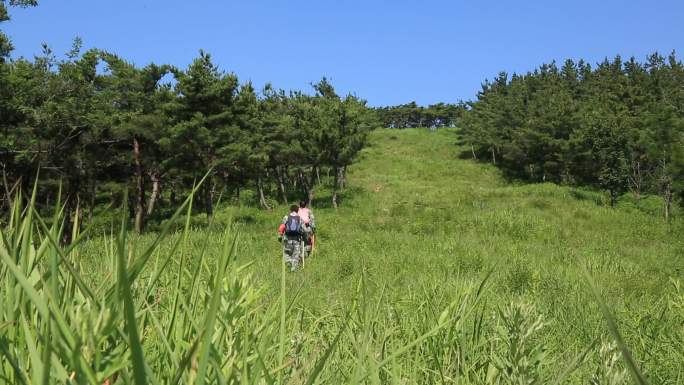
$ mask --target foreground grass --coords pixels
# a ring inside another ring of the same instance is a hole
[[[274,231],[286,208],[267,213],[250,207],[226,207],[218,212],[212,224],[202,224],[202,217],[188,217],[155,248],[147,250],[157,234],[127,240],[125,231],[84,241],[62,258],[59,248],[46,240],[45,230],[35,237],[36,251],[27,251],[25,227],[36,219],[16,220],[6,229],[0,277],[3,287],[0,325],[1,375],[10,382],[101,383],[107,378],[130,384],[144,376],[149,383],[387,383],[502,383],[618,384],[631,382],[634,374],[641,373],[654,384],[684,383],[684,290],[680,286],[684,273],[682,223],[665,224],[645,201],[637,205],[625,198],[617,210],[604,206],[601,194],[552,185],[516,185],[505,182],[494,168],[458,158],[452,131],[380,130],[372,134],[372,144],[350,171],[350,185],[340,210],[327,209],[322,199],[315,208],[319,229],[319,247],[302,272],[284,275]],[[629,372],[614,333],[620,333],[633,355],[637,371]],[[616,320],[616,328],[610,329],[597,300],[603,301]],[[590,282],[600,290],[599,299],[591,293]],[[41,313],[40,297],[49,311]]]

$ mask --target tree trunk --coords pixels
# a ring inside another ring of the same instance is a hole
[[[628,179],[635,200],[637,204],[640,202],[642,189],[643,175],[642,169],[640,161],[632,161],[631,164],[632,168],[632,172]]]
[[[306,178],[302,169],[299,169],[298,172],[297,176],[302,194],[306,196],[308,195],[309,187],[308,189]]]
[[[342,167],[340,171],[340,175],[339,186],[340,190],[344,190],[347,186],[347,177],[346,179],[347,171],[347,167],[346,165]]]
[[[664,208],[664,216],[665,220],[669,222],[671,214],[673,194],[672,191],[672,182],[669,180],[665,182],[663,190]]]
[[[74,238],[75,234],[73,232],[75,226],[74,225],[80,216],[80,198],[78,192],[78,188],[74,188],[72,184],[67,184],[67,193],[65,203],[64,212],[66,217],[65,219],[64,230],[62,234],[62,243],[66,245],[70,244]]]
[[[11,212],[14,203],[13,200],[12,196],[13,192],[17,185],[16,182],[14,185],[10,190],[9,185],[7,178],[5,167],[4,163],[3,165],[3,182],[8,210],[8,212]]]
[[[127,199],[126,206],[127,210],[128,209],[130,219],[135,217],[135,197],[131,194],[126,194]]]
[[[673,181],[672,176],[668,173],[667,168],[668,163],[666,154],[663,154],[663,157],[659,160],[658,171],[658,181],[663,200],[663,214],[666,221],[669,221],[671,214],[673,195],[672,187]]]
[[[307,177],[302,169],[298,169],[298,177],[301,188],[302,193],[304,196],[308,207],[311,207],[312,202],[314,198],[314,188],[316,181],[316,165],[311,170],[310,175]]]
[[[286,171],[281,168],[276,167],[274,171],[277,180],[279,191],[281,195],[282,202],[286,205],[289,205],[288,200],[287,193],[285,185],[285,177]]]
[[[109,200],[110,204],[112,207],[116,207],[117,206],[118,198],[113,190],[110,190],[109,195]]]
[[[79,230],[82,224],[82,213],[80,200],[80,196],[78,193],[76,196],[76,205],[73,211],[73,216],[70,224],[69,222],[69,244],[78,236]]]
[[[474,147],[471,143],[471,146],[470,146],[473,159],[476,160],[477,160],[477,158],[476,154],[474,150]]]
[[[319,167],[315,166],[314,167],[311,171],[310,177],[307,186],[307,192],[306,196],[307,200],[307,207],[311,207],[313,202],[315,191],[315,180],[316,174],[315,170]]]
[[[155,206],[160,195],[160,177],[155,173],[151,173],[150,178],[152,182],[152,190],[148,202],[146,215],[150,217],[154,211]]]
[[[338,207],[338,191],[340,182],[341,168],[337,167],[335,167],[333,186],[332,200],[332,204],[335,209],[339,208]]]
[[[496,158],[495,151],[494,147],[491,148],[492,160],[493,164],[496,164]]]
[[[260,174],[257,178],[257,186],[259,197],[259,201],[262,208],[267,210],[271,210],[271,208],[266,200],[263,187],[263,181],[261,176]]]
[[[310,188],[307,193],[306,199],[307,201],[307,207],[312,207],[313,201],[315,196],[315,192],[313,188]]]
[[[320,172],[320,167],[316,167],[316,174],[317,182],[319,186],[323,183],[321,183]]]
[[[614,189],[610,189],[612,190],[609,190],[610,198],[610,203],[611,207],[615,207],[617,203],[618,197],[618,191]]]
[[[91,185],[91,189],[89,199],[88,223],[92,223],[92,222],[94,215],[94,209],[96,202],[96,187],[94,182],[92,182]]]
[[[211,180],[207,180],[204,189],[204,205],[206,214],[208,219],[213,216],[213,196],[215,191],[214,189],[214,185]]]
[[[72,237],[77,236],[78,236],[79,230],[82,224],[83,216],[83,210],[81,209],[80,196],[81,195],[77,195],[77,203],[76,208],[74,213],[74,217],[72,233]]]
[[[236,203],[238,207],[240,207],[240,203],[241,191],[240,186],[238,183],[236,186],[236,194],[235,199],[236,197]]]
[[[140,144],[138,138],[134,134],[133,140],[134,175],[136,188],[135,209],[135,213],[134,228],[137,233],[141,233],[143,229],[144,213],[144,180],[140,156]]]
[[[67,194],[64,208],[65,222],[61,238],[62,245],[67,245],[71,243],[72,237],[72,229],[73,217],[72,213],[74,209],[72,201],[73,199],[70,194]]]

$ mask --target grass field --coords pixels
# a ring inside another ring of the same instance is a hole
[[[684,384],[684,230],[681,219],[667,225],[658,214],[658,199],[648,198],[637,204],[626,195],[615,209],[607,206],[601,193],[550,184],[520,185],[505,181],[494,167],[458,158],[457,136],[451,130],[376,130],[360,159],[349,171],[349,184],[338,210],[329,207],[327,191],[320,191],[314,208],[319,229],[317,250],[301,272],[285,274],[275,233],[286,207],[266,212],[249,206],[223,206],[209,224],[203,216],[178,217],[178,227],[151,249],[158,234],[129,238],[124,231],[112,230],[110,235],[91,234],[72,250],[65,250],[47,240],[47,227],[29,239],[30,228],[41,230],[40,220],[19,214],[7,225],[0,274],[2,284],[0,330],[0,379],[15,383],[101,383],[108,378],[118,383],[222,383],[517,384],[617,384],[638,382],[640,374],[651,384]]]

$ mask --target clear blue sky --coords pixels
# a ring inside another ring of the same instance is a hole
[[[421,104],[472,99],[485,78],[491,78],[500,71],[525,72],[546,61],[584,58],[593,63],[618,54],[642,59],[655,50],[665,54],[675,50],[684,59],[684,0],[504,1],[434,1],[374,0],[360,1],[281,1],[71,0],[41,0],[37,8],[10,10],[13,20],[2,25],[17,47],[14,56],[31,57],[40,52],[40,43],[46,42],[58,53],[65,53],[76,35],[83,39],[85,48],[95,47],[109,50],[139,65],[155,62],[186,66],[202,48],[209,52],[222,69],[236,73],[242,81],[252,80],[258,88],[269,81],[280,88],[309,90],[309,83],[328,75],[341,93],[354,92],[374,105],[397,104],[414,100]]]

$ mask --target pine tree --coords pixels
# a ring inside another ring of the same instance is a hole
[[[533,181],[550,181],[580,185],[596,185],[608,190],[613,205],[626,190],[631,190],[637,199],[644,193],[655,193],[663,196],[665,216],[670,216],[672,202],[678,193],[679,158],[684,107],[684,69],[673,53],[668,59],[653,53],[644,65],[632,58],[625,62],[619,57],[599,63],[595,69],[585,62],[566,61],[560,70],[550,63],[522,76],[514,74],[510,80],[502,73],[492,82],[485,82],[481,91],[461,120],[463,142],[469,145],[473,157],[490,160],[511,176]]]
[[[9,37],[0,30],[0,64],[4,63],[12,50],[13,50],[13,46]],[[37,5],[37,1],[33,0],[11,0],[9,3],[10,6],[28,7]],[[5,2],[4,0],[0,2],[0,23],[2,23],[10,20],[9,13]]]
[[[199,55],[185,72],[177,72],[176,98],[174,112],[174,124],[171,129],[170,138],[173,147],[183,151],[176,151],[172,158],[176,171],[190,179],[197,180],[219,162],[219,150],[225,147],[237,123],[233,111],[238,85],[237,75],[223,73],[212,63],[210,55],[201,50]],[[210,217],[213,213],[213,199],[217,192],[214,174],[202,186],[202,194],[205,212]]]
[[[109,114],[113,118],[112,127],[112,143],[119,147],[121,152],[130,154],[130,156],[120,160],[133,181],[133,203],[135,231],[141,232],[147,217],[153,214],[161,194],[162,182],[169,169],[167,160],[171,151],[168,141],[169,118],[165,110],[171,102],[173,97],[170,86],[160,84],[161,79],[173,70],[171,66],[151,64],[141,69],[137,68],[114,55],[104,52],[102,56],[111,74],[104,98],[116,105]],[[150,189],[148,197],[147,191],[148,184]]]

